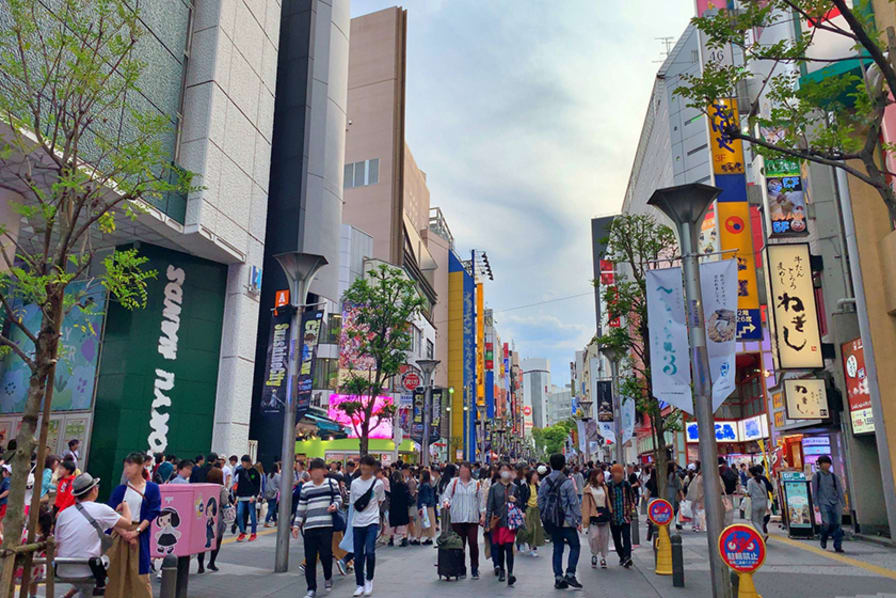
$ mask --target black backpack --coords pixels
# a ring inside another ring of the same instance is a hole
[[[725,494],[733,494],[736,490],[739,479],[739,474],[729,467],[724,470],[721,474],[722,479],[724,483],[724,490]]]
[[[558,476],[552,480],[546,482],[549,486],[545,496],[544,506],[540,514],[544,527],[549,533],[556,529],[560,529],[563,525],[565,518],[561,503],[561,487],[567,478],[564,476]]]

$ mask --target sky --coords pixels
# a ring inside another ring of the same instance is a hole
[[[404,0],[408,21],[405,137],[419,167],[426,172],[432,206],[442,208],[460,254],[468,257],[471,248],[487,252],[495,279],[485,283],[485,306],[494,309],[497,331],[504,342],[512,340],[522,358],[539,357],[550,359],[553,384],[569,383],[569,363],[596,333],[589,219],[620,211],[649,97],[664,48],[660,37],[679,37],[694,12],[692,0]],[[397,5],[394,0],[352,0],[352,17]]]

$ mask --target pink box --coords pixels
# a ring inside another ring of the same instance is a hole
[[[220,507],[219,502],[221,486],[216,484],[164,484],[160,486],[161,496],[161,513],[153,522],[150,531],[150,557],[163,557],[170,554],[180,557],[197,554],[212,550],[216,547],[217,520],[220,515]]]

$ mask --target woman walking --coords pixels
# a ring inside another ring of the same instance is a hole
[[[469,463],[462,463],[459,467],[458,477],[451,479],[442,493],[443,502],[448,509],[452,528],[462,539],[465,549],[469,545],[471,573],[472,580],[479,579],[479,561],[478,526],[484,525],[485,520],[482,509],[483,500],[481,483],[472,478],[472,470]]]
[[[684,497],[681,477],[678,475],[676,463],[670,461],[667,465],[667,484],[666,486],[667,500],[672,504],[674,516],[678,515],[680,504]],[[681,530],[681,524],[676,521],[676,529]]]
[[[264,494],[268,507],[264,525],[266,528],[271,527],[277,523],[279,487],[280,489],[281,477],[280,464],[275,462],[270,473],[266,475]]]
[[[400,471],[396,470],[392,474],[390,481],[390,504],[388,514],[389,525],[393,532],[393,538],[402,537],[399,546],[404,547],[408,546],[409,541],[407,536],[409,521],[410,523],[409,515],[410,497],[407,484],[406,484]]]
[[[528,497],[525,504],[526,539],[530,549],[530,555],[533,557],[538,557],[538,548],[545,545],[545,535],[540,513],[537,506],[538,492],[538,488],[540,484],[540,476],[536,470],[530,470],[526,476],[525,485],[528,490]]]
[[[768,511],[768,493],[763,478],[763,470],[761,466],[752,466],[749,471],[751,476],[748,480],[747,485],[747,493],[750,499],[750,516],[751,524],[766,540],[768,535],[765,531],[765,517]]]
[[[599,557],[601,568],[606,569],[610,530],[610,522],[612,511],[612,506],[609,500],[609,494],[603,471],[597,468],[591,471],[583,496],[582,509],[582,521],[588,525],[587,532],[591,553],[591,568],[596,568]]]
[[[431,483],[431,473],[427,470],[423,470],[421,478],[421,482],[417,490],[417,501],[419,540],[421,540],[425,535],[426,539],[422,541],[422,545],[431,545],[435,536],[435,511],[436,501],[435,490]]]
[[[509,506],[517,502],[517,487],[512,484],[514,472],[508,463],[502,463],[499,470],[499,479],[489,489],[486,511],[486,519],[492,544],[492,558],[500,582],[507,581],[508,586],[513,586],[516,580],[513,574],[514,556],[515,529],[510,529],[508,522],[508,512]]]
[[[149,529],[153,521],[159,516],[161,508],[161,497],[158,485],[144,478],[144,464],[148,457],[140,453],[132,453],[125,458],[124,472],[126,481],[113,490],[108,505],[116,510],[123,502],[127,504],[133,520],[131,529],[137,532],[138,541],[135,546],[119,536],[110,552],[109,579],[105,595],[114,598],[152,598],[152,591],[149,578],[150,566],[150,538]]]

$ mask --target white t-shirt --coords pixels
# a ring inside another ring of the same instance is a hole
[[[222,469],[224,480],[224,486],[228,489],[232,487],[233,479],[232,481],[233,473],[233,469],[229,465],[225,465]]]
[[[60,512],[57,520],[55,536],[57,544],[57,557],[86,558],[100,556],[102,549],[101,543],[96,530],[84,515],[78,509],[76,504]],[[115,525],[120,518],[119,514],[106,504],[94,502],[85,502],[81,504],[103,530],[107,530]],[[60,575],[67,577],[91,577],[91,571],[87,565],[60,565],[58,569]]]
[[[365,527],[379,523],[379,505],[385,500],[385,490],[382,481],[374,477],[369,480],[364,480],[359,477],[352,482],[350,489],[350,501],[352,504],[368,491],[368,489],[374,484],[374,490],[370,500],[366,508],[362,511],[355,510],[351,524],[354,527]]]
[[[130,512],[132,522],[141,522],[141,510],[143,498],[140,494],[128,485],[125,492],[124,500],[128,505]]]

